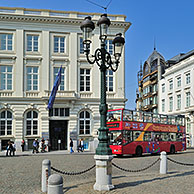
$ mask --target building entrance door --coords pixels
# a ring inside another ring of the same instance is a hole
[[[66,150],[67,148],[67,135],[68,125],[68,121],[64,120],[50,120],[49,123],[49,133],[51,146],[51,150]]]

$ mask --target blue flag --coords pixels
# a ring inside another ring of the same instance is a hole
[[[49,98],[49,102],[47,107],[48,109],[52,109],[55,98],[58,88],[59,84],[60,86],[61,80],[61,76],[62,66],[61,66],[55,80],[53,88]]]

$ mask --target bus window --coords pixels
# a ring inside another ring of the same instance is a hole
[[[165,133],[161,134],[163,135],[163,140],[165,141],[169,141],[169,133]]]
[[[176,133],[171,133],[169,134],[170,140],[168,141],[176,141]]]
[[[167,124],[168,119],[167,121],[167,115],[161,115],[161,116],[160,120],[161,118],[161,123],[166,124]]]
[[[151,132],[145,132],[144,135],[144,141],[151,141]]]
[[[144,122],[152,122],[152,114],[150,113],[144,113]]]
[[[133,111],[133,121],[139,121],[139,116],[137,112],[138,111]]]
[[[176,117],[176,125],[182,125],[180,126],[184,125],[183,122],[183,117],[178,117],[180,116]]]
[[[121,145],[122,143],[122,132],[120,131],[111,131],[110,134],[110,145]]]
[[[136,140],[139,136],[141,132],[142,131],[133,131],[133,140]]]
[[[139,121],[142,122],[143,122],[143,112],[138,112],[139,116]]]
[[[123,121],[132,121],[133,112],[128,110],[124,110],[123,113]]]
[[[124,143],[128,143],[132,141],[132,131],[128,131],[127,130],[123,131],[123,141]]]
[[[153,114],[153,123],[160,123],[160,115],[158,114]]]
[[[108,111],[107,116],[108,117],[107,120],[109,122],[116,121],[120,121],[121,119],[121,110],[117,110],[113,111]]]
[[[182,141],[182,133],[177,133],[176,136],[176,141]]]
[[[168,117],[168,124],[176,125],[175,124],[175,117],[170,115]]]

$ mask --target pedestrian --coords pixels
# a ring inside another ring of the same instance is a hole
[[[13,156],[15,156],[16,146],[16,145],[13,141],[12,144],[12,150]]]
[[[22,152],[24,152],[25,142],[23,138],[21,142]]]
[[[81,149],[82,153],[84,150],[84,142],[82,138],[81,140]]]
[[[81,139],[79,139],[77,150],[79,153],[81,151],[82,153],[81,144]]]
[[[7,155],[11,156],[11,154],[13,147],[11,141],[8,141],[7,148],[6,146],[7,153],[6,151],[6,156],[9,156]]]
[[[32,153],[35,154],[33,153],[37,153],[37,142],[36,138],[33,142],[33,149]]]
[[[74,152],[73,147],[73,141],[70,137],[70,153],[72,154]]]
[[[49,142],[47,138],[45,141],[45,151],[48,151],[48,144]]]
[[[37,143],[36,149],[36,153],[39,153],[39,142],[37,138],[36,140],[36,145]]]

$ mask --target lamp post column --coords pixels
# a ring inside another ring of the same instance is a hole
[[[94,158],[96,161],[96,182],[94,186],[94,190],[100,190],[98,191],[108,190],[108,191],[114,188],[112,184],[112,165],[111,161],[113,158],[112,154],[112,150],[110,149],[108,141],[109,141],[108,136],[108,129],[106,126],[107,109],[106,98],[106,70],[107,70],[105,62],[105,58],[106,52],[104,43],[101,43],[101,52],[102,62],[100,67],[101,79],[101,102],[99,107],[100,117],[100,122],[99,135],[98,140],[99,138],[99,143],[97,148],[96,151],[96,156],[95,154]]]

